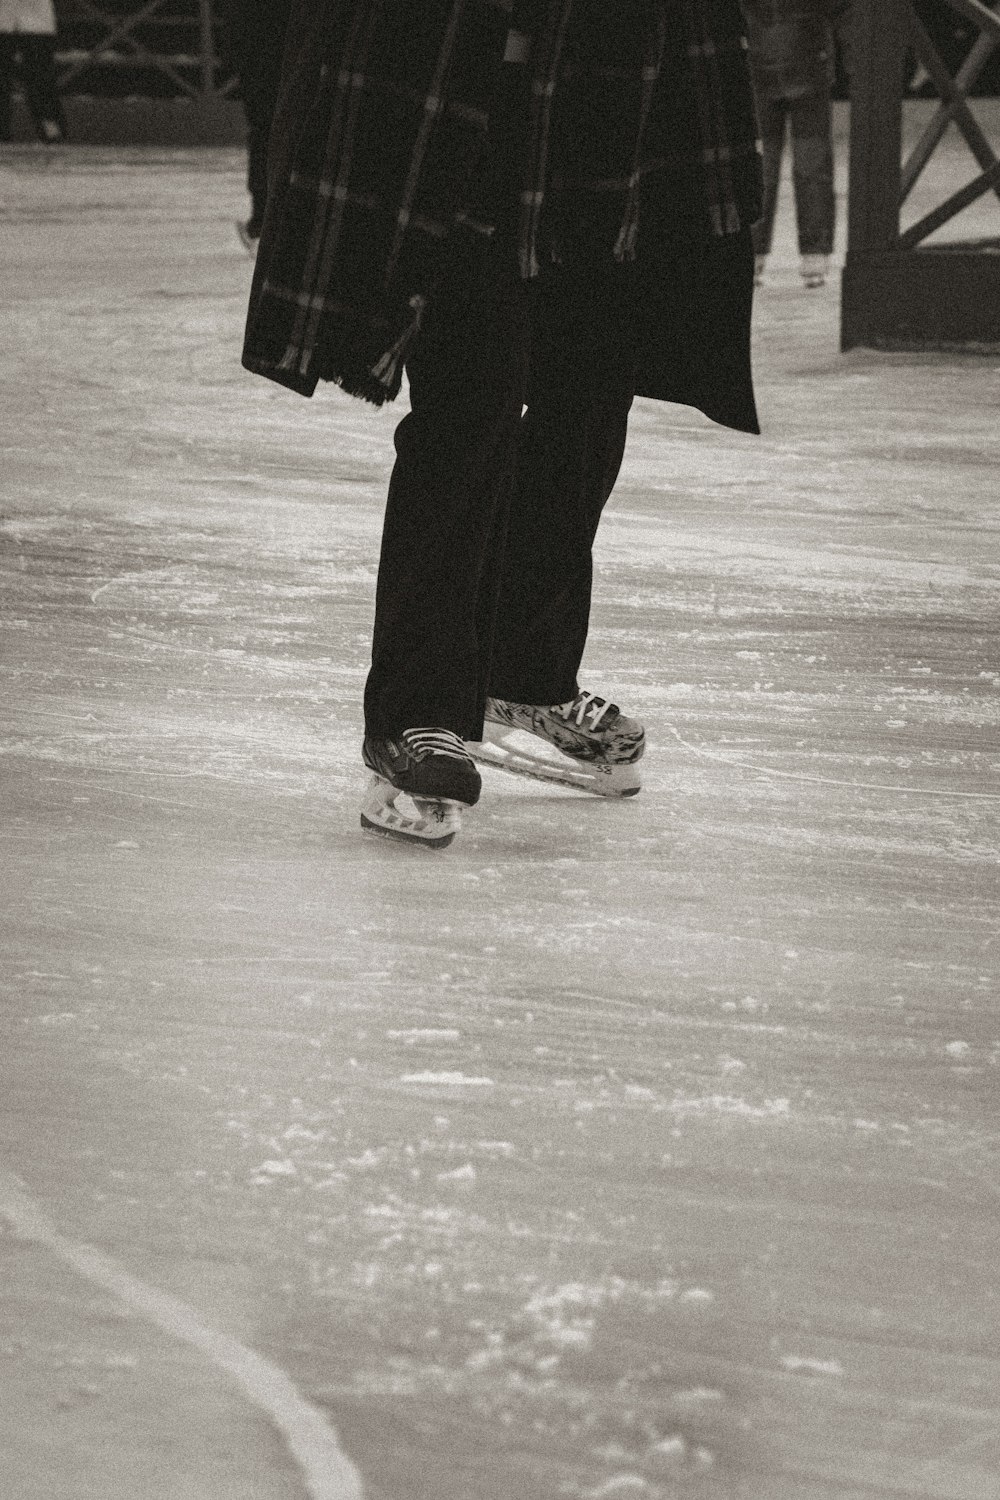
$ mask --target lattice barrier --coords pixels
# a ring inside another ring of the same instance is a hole
[[[912,3],[907,6],[905,19],[909,42],[939,95],[940,105],[901,171],[901,206],[905,203],[951,124],[961,132],[981,170],[979,175],[899,235],[902,248],[914,248],[986,193],[992,192],[1000,201],[1000,161],[969,102],[977,82],[1000,46],[1000,0],[990,8],[980,0],[946,0],[950,7],[978,29],[977,39],[954,76],[945,63]]]
[[[995,65],[1000,43],[1000,0],[855,0],[848,253],[843,277],[842,346],[864,345],[889,348],[948,348],[1000,352],[1000,157],[984,124],[976,91],[985,70]],[[971,177],[960,185],[948,184],[937,203],[903,226],[918,183],[927,197],[926,173],[951,127],[959,132],[969,150]],[[903,152],[903,89],[907,60],[916,57],[938,101],[914,146]],[[975,39],[960,61],[946,62],[927,25],[930,4],[960,17]],[[989,222],[996,229],[971,241],[931,239],[978,201],[995,200]]]
[[[60,91],[64,94],[88,94],[103,97],[130,96],[195,99],[213,95],[229,96],[234,87],[231,71],[223,63],[219,19],[213,0],[150,0],[138,5],[128,0],[59,0],[57,11],[59,27],[57,60]]]

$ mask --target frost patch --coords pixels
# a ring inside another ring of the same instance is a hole
[[[452,1028],[413,1028],[404,1030],[390,1030],[386,1032],[387,1039],[404,1041],[409,1046],[421,1041],[459,1041],[461,1037],[460,1030]]]
[[[757,1106],[740,1097],[724,1095],[708,1095],[684,1098],[676,1096],[669,1107],[675,1113],[707,1113],[711,1112],[738,1115],[750,1118],[781,1118],[790,1116],[790,1100],[786,1098],[767,1099]]]
[[[494,1080],[490,1077],[465,1075],[460,1072],[428,1072],[424,1072],[401,1075],[399,1082],[406,1084],[423,1084],[453,1086],[494,1086]]]
[[[474,1352],[465,1360],[467,1369],[478,1372],[508,1368],[515,1383],[526,1375],[547,1376],[568,1356],[587,1356],[593,1347],[598,1320],[606,1310],[620,1304],[649,1306],[677,1297],[680,1289],[675,1281],[663,1280],[650,1287],[615,1277],[599,1284],[572,1282],[539,1288],[504,1328],[483,1329],[485,1347]],[[693,1302],[711,1302],[713,1293],[693,1287],[684,1299]]]
[[[475,1143],[478,1150],[490,1155],[496,1155],[508,1158],[512,1157],[517,1153],[513,1143],[506,1141],[480,1140]]]
[[[457,1184],[473,1184],[476,1180],[477,1176],[475,1168],[471,1162],[459,1168],[437,1174],[437,1181],[443,1183],[451,1182]]]
[[[720,1389],[705,1387],[694,1387],[678,1392],[673,1397],[674,1402],[686,1405],[693,1405],[708,1402],[720,1401],[724,1399],[724,1394]]]
[[[680,1299],[683,1303],[704,1305],[715,1301],[714,1293],[708,1289],[699,1287],[691,1287],[682,1293]]]
[[[650,1482],[638,1473],[628,1473],[616,1476],[586,1492],[587,1500],[625,1500],[625,1497],[635,1497],[648,1496],[651,1492]]]
[[[790,1372],[833,1377],[842,1377],[844,1373],[842,1365],[836,1360],[823,1360],[793,1355],[782,1356],[781,1365]]]

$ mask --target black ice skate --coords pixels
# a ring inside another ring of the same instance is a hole
[[[604,796],[621,797],[635,795],[642,786],[637,764],[644,751],[644,730],[638,722],[623,715],[616,705],[586,691],[567,704],[548,706],[532,706],[488,698],[483,742],[469,746],[475,759],[482,764]],[[540,752],[525,737],[529,735],[546,741],[551,750]]]
[[[449,730],[430,728],[407,729],[396,739],[364,739],[363,761],[374,772],[360,809],[363,828],[437,848],[450,844],[461,827],[461,810],[478,802],[482,780],[461,738]]]

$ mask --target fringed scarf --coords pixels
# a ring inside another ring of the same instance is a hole
[[[442,269],[470,241],[487,242],[493,226],[475,211],[476,176],[489,141],[489,116],[511,16],[513,0],[328,0],[297,0],[271,149],[269,202],[251,299],[243,364],[308,395],[325,378],[379,405],[397,394],[408,344],[418,331]],[[614,223],[607,250],[620,260],[633,259],[641,229],[643,180],[657,169],[694,188],[710,234],[728,235],[753,222],[760,205],[755,123],[739,0],[518,0],[518,21],[532,33],[529,118],[519,170],[518,258],[523,276],[536,276],[543,256],[560,254],[560,241]]]

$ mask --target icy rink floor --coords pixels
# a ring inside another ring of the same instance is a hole
[[[326,388],[310,403],[242,373],[238,359],[249,274],[232,226],[244,209],[241,153],[21,149],[1,161],[3,437],[0,528],[0,869],[0,1493],[8,1500],[562,1500],[996,1500],[1000,1493],[997,948],[1000,677],[997,363],[981,359],[837,353],[837,292],[798,289],[788,199],[756,326],[763,439],[735,435],[683,409],[638,403],[626,466],[599,536],[595,612],[584,681],[645,719],[649,739],[643,795],[619,806],[485,772],[484,797],[455,846],[438,856],[360,834],[360,705],[395,410],[378,414]],[[330,1437],[294,1462],[295,1421],[319,1410]],[[299,1398],[278,1402],[282,1373]]]

